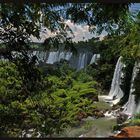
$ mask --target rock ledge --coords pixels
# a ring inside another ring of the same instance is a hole
[[[120,138],[133,137],[140,137],[140,126],[130,126],[122,128],[120,133],[115,136],[112,137],[116,138]]]

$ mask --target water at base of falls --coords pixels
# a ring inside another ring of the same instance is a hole
[[[112,130],[113,126],[116,125],[116,119],[114,118],[107,118],[109,117],[100,118],[96,119],[92,117],[87,117],[89,118],[83,119],[83,123],[78,127],[74,127],[65,129],[65,131],[60,135],[57,137],[80,137],[78,138],[82,137],[86,138],[87,137],[99,137],[97,138],[104,137],[110,137],[108,136],[114,135],[114,134]]]
[[[111,104],[109,105],[111,106],[115,105],[121,100],[119,98],[115,99],[111,99],[113,98],[107,95],[101,95],[103,96],[98,96],[98,97],[100,101],[104,101]]]
[[[124,66],[124,65],[121,61],[122,57],[121,56],[117,59],[119,60],[117,61],[113,77],[110,91],[108,95],[104,96],[99,96],[100,100],[102,100],[106,102],[110,103],[111,107],[112,106],[118,103],[123,96],[124,94],[120,87],[121,81],[121,76],[123,75],[122,70],[122,69]]]
[[[116,126],[116,119],[114,118],[109,118],[103,117],[105,118],[101,118],[94,120],[93,121],[93,125],[88,132],[83,134],[83,137],[99,137],[97,138],[104,137],[108,137],[112,135],[113,135],[113,133],[112,129],[115,124]]]
[[[136,62],[133,69],[132,77],[131,82],[131,86],[130,91],[129,98],[125,105],[121,107],[121,111],[120,109],[114,110],[110,112],[111,111],[106,112],[105,115],[107,117],[116,116],[118,112],[121,113],[126,114],[128,117],[128,119],[134,116],[134,114],[138,113],[139,111],[140,113],[140,101],[136,105],[135,97],[136,99],[136,96],[132,94],[135,89],[133,89],[133,82],[138,72],[140,67],[140,63],[138,63]],[[122,91],[120,90],[121,91],[117,90],[121,88],[120,87],[119,84],[121,83],[120,78],[122,65],[120,61],[121,59],[121,57],[120,57],[117,62],[113,78],[110,93],[109,91],[109,95],[105,96],[99,96],[99,100],[100,100],[110,103],[111,107],[112,106],[116,104],[120,101],[120,98],[119,98],[121,94],[123,95]],[[111,98],[113,97],[111,96],[116,95],[119,94],[119,96],[116,96],[116,99]]]
[[[120,100],[123,96],[124,94],[121,89],[120,87],[121,81],[121,76],[123,75],[122,70],[122,69],[124,66],[125,65],[121,62],[122,58],[121,55],[118,59],[118,61],[117,61],[113,77],[110,91],[108,95],[98,96],[99,100],[100,101],[104,101],[110,104],[110,106],[116,105]],[[107,117],[113,118],[116,117],[117,113],[119,110],[118,108],[117,110],[109,111],[107,111],[104,115]]]

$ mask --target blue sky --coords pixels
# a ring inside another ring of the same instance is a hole
[[[91,38],[97,36],[93,34],[91,34],[88,30],[88,26],[86,25],[78,25],[74,24],[69,20],[66,21],[66,22],[70,27],[73,31],[75,36],[76,37],[72,40],[76,42],[83,40],[83,36],[85,40],[87,40]],[[41,40],[35,39],[37,38],[32,37],[33,42],[43,42],[45,38],[47,38],[49,36],[53,36],[53,35],[48,29],[46,33],[41,33]],[[134,12],[135,11],[140,11],[140,3],[134,3],[136,4],[132,4],[130,8],[130,11]],[[107,33],[103,31],[103,32],[100,36],[101,40],[103,37],[103,35],[104,37]]]
[[[130,10],[133,11],[140,11],[140,3],[135,3],[131,5]]]

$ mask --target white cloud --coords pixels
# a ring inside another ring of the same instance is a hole
[[[78,25],[73,23],[69,20],[66,20],[65,23],[69,25],[69,26],[72,30],[74,34],[75,38],[74,37],[73,41],[77,42],[79,41],[91,39],[91,38],[96,36],[95,34],[91,34],[89,31],[89,26],[87,25]],[[42,32],[40,33],[41,39],[39,40],[36,38],[32,36],[32,38],[31,36],[33,42],[42,42],[47,38],[51,36],[53,36],[56,34],[51,33],[51,31],[47,29],[48,28],[42,28]],[[104,31],[103,34],[102,33],[101,37],[102,39],[105,34],[106,36],[106,34]],[[43,30],[45,29],[45,31]]]
[[[89,31],[89,26],[85,25],[78,25],[73,23],[69,20],[68,19],[65,23],[69,25],[69,26],[72,30],[75,36],[76,37],[72,40],[76,42],[79,41],[83,40],[83,37],[85,41],[86,40],[91,38],[96,35],[91,34]]]

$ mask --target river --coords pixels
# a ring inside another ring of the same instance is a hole
[[[116,119],[115,117],[111,116],[107,116],[100,118],[97,119],[89,116],[89,117],[82,119],[81,124],[77,127],[70,127],[64,130],[62,134],[57,137],[109,137],[115,134],[113,131],[113,127],[117,124]]]

